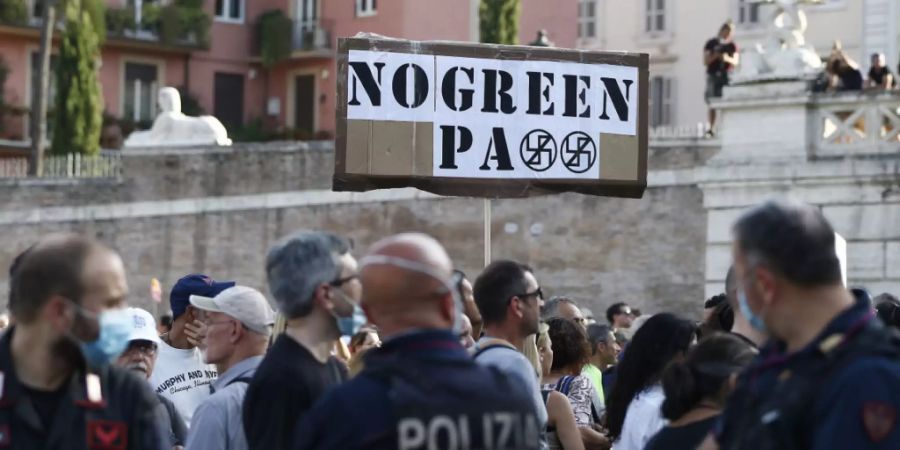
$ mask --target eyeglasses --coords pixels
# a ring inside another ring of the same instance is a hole
[[[329,283],[331,286],[336,287],[340,287],[345,284],[353,280],[359,279],[359,275],[355,274],[344,278],[340,278],[333,281]]]
[[[154,343],[147,341],[136,341],[129,344],[125,352],[126,353],[134,351],[150,357],[154,356],[157,352],[157,347]]]
[[[512,297],[509,298],[510,302],[513,297],[517,297],[521,299],[526,300],[530,297],[535,297],[539,299],[543,299],[544,295],[541,287],[538,287],[535,292],[521,294],[517,294]]]
[[[212,325],[223,324],[229,324],[234,323],[234,321],[228,320],[222,320],[224,321],[208,322],[204,322],[207,327],[208,328],[212,326]]]

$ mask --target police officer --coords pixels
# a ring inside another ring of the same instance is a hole
[[[296,433],[295,449],[514,449],[537,449],[540,439],[537,418],[529,395],[494,369],[477,366],[460,344],[456,332],[463,307],[452,281],[451,261],[443,247],[432,238],[419,234],[402,234],[379,241],[362,261],[363,310],[385,340],[381,348],[370,350],[364,359],[365,367],[357,377],[324,395],[304,419]]]
[[[900,347],[896,337],[874,319],[867,294],[862,291],[849,291],[843,287],[841,267],[835,252],[835,232],[820,211],[813,206],[779,201],[770,201],[746,213],[735,223],[733,251],[735,275],[739,286],[738,299],[739,307],[752,326],[772,336],[757,360],[741,377],[716,434],[721,449],[900,449],[900,428],[897,423],[900,404]]]
[[[109,366],[110,361],[126,347],[129,330],[128,313],[122,307],[128,292],[122,261],[116,253],[93,240],[75,235],[53,235],[44,239],[28,251],[14,271],[10,309],[16,324],[0,338],[0,448],[27,449],[100,449],[113,450],[165,448],[159,402],[145,381],[121,368]]]

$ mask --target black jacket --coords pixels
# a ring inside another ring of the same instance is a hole
[[[116,367],[106,367],[88,371],[83,359],[70,379],[54,414],[51,426],[44,426],[26,390],[17,377],[11,354],[11,342],[15,329],[11,327],[0,339],[0,431],[0,448],[36,450],[75,450],[86,449],[109,450],[163,450],[169,448],[163,433],[162,406],[146,382],[132,373]],[[100,390],[89,387],[98,383]]]

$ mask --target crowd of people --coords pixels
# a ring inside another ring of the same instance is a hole
[[[0,336],[0,447],[27,449],[186,449],[190,450],[295,449],[597,449],[634,450],[725,449],[900,449],[897,410],[900,406],[900,301],[887,293],[872,300],[865,291],[844,288],[832,228],[816,207],[774,200],[747,211],[734,225],[733,266],[727,269],[725,292],[706,301],[702,321],[664,310],[643,315],[624,302],[613,302],[599,323],[571,296],[546,296],[535,268],[510,260],[494,261],[470,282],[439,242],[424,234],[399,234],[376,242],[358,262],[347,239],[325,232],[307,231],[288,236],[269,251],[264,268],[277,313],[259,290],[197,273],[180,278],[170,291],[171,319],[158,323],[148,311],[124,305],[129,295],[123,262],[115,251],[93,239],[77,235],[49,235],[17,257],[10,269],[10,327]]]

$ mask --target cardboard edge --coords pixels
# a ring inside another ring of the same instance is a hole
[[[586,186],[582,180],[562,180],[544,181],[522,180],[497,180],[462,178],[456,179],[452,185],[446,183],[446,179],[437,180],[432,177],[382,176],[347,174],[340,177],[335,177],[334,191],[362,192],[377,189],[404,188],[413,187],[424,191],[446,196],[490,198],[523,198],[568,192],[573,192],[598,196],[608,196],[628,198],[641,198],[646,189],[646,182],[610,180]],[[484,191],[493,192],[490,196],[483,195]]]

